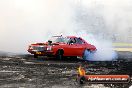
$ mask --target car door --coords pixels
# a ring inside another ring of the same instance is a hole
[[[76,46],[77,56],[82,56],[83,53],[86,47],[86,45],[84,41],[80,38],[75,38],[76,42]]]
[[[77,46],[75,38],[70,38],[68,42],[68,43],[64,49],[64,55],[67,56],[76,56],[78,52],[77,50]]]
[[[64,52],[65,55],[68,56],[82,56],[82,54],[86,47],[85,48],[85,43],[79,38],[75,38],[77,37],[73,38],[70,38],[69,42],[68,43],[67,47],[65,47]]]

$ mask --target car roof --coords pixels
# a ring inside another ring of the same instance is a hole
[[[66,36],[69,38],[76,38],[76,36]]]
[[[64,37],[61,35],[59,36],[51,36],[54,37]]]
[[[65,36],[59,35],[61,36],[51,36],[54,37],[65,37],[72,38],[76,38],[76,36]]]

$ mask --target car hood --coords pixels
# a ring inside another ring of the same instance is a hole
[[[62,45],[67,43],[52,43],[52,45]]]
[[[44,45],[45,46],[49,46],[48,42],[44,43],[40,43],[30,44],[34,46],[40,46],[38,45],[42,46]],[[62,42],[58,43],[51,43],[51,45],[65,45],[67,43],[63,43]]]

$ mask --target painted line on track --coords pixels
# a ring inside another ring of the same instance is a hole
[[[132,48],[115,48],[112,50],[119,51],[127,51],[132,52]]]

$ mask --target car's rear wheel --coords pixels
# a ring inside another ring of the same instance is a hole
[[[56,58],[59,60],[62,60],[63,59],[63,55],[64,51],[62,50],[58,50],[56,54]]]
[[[91,60],[93,59],[93,53],[89,50],[91,49],[85,49],[82,57],[83,59],[84,60],[88,60],[86,61]]]

